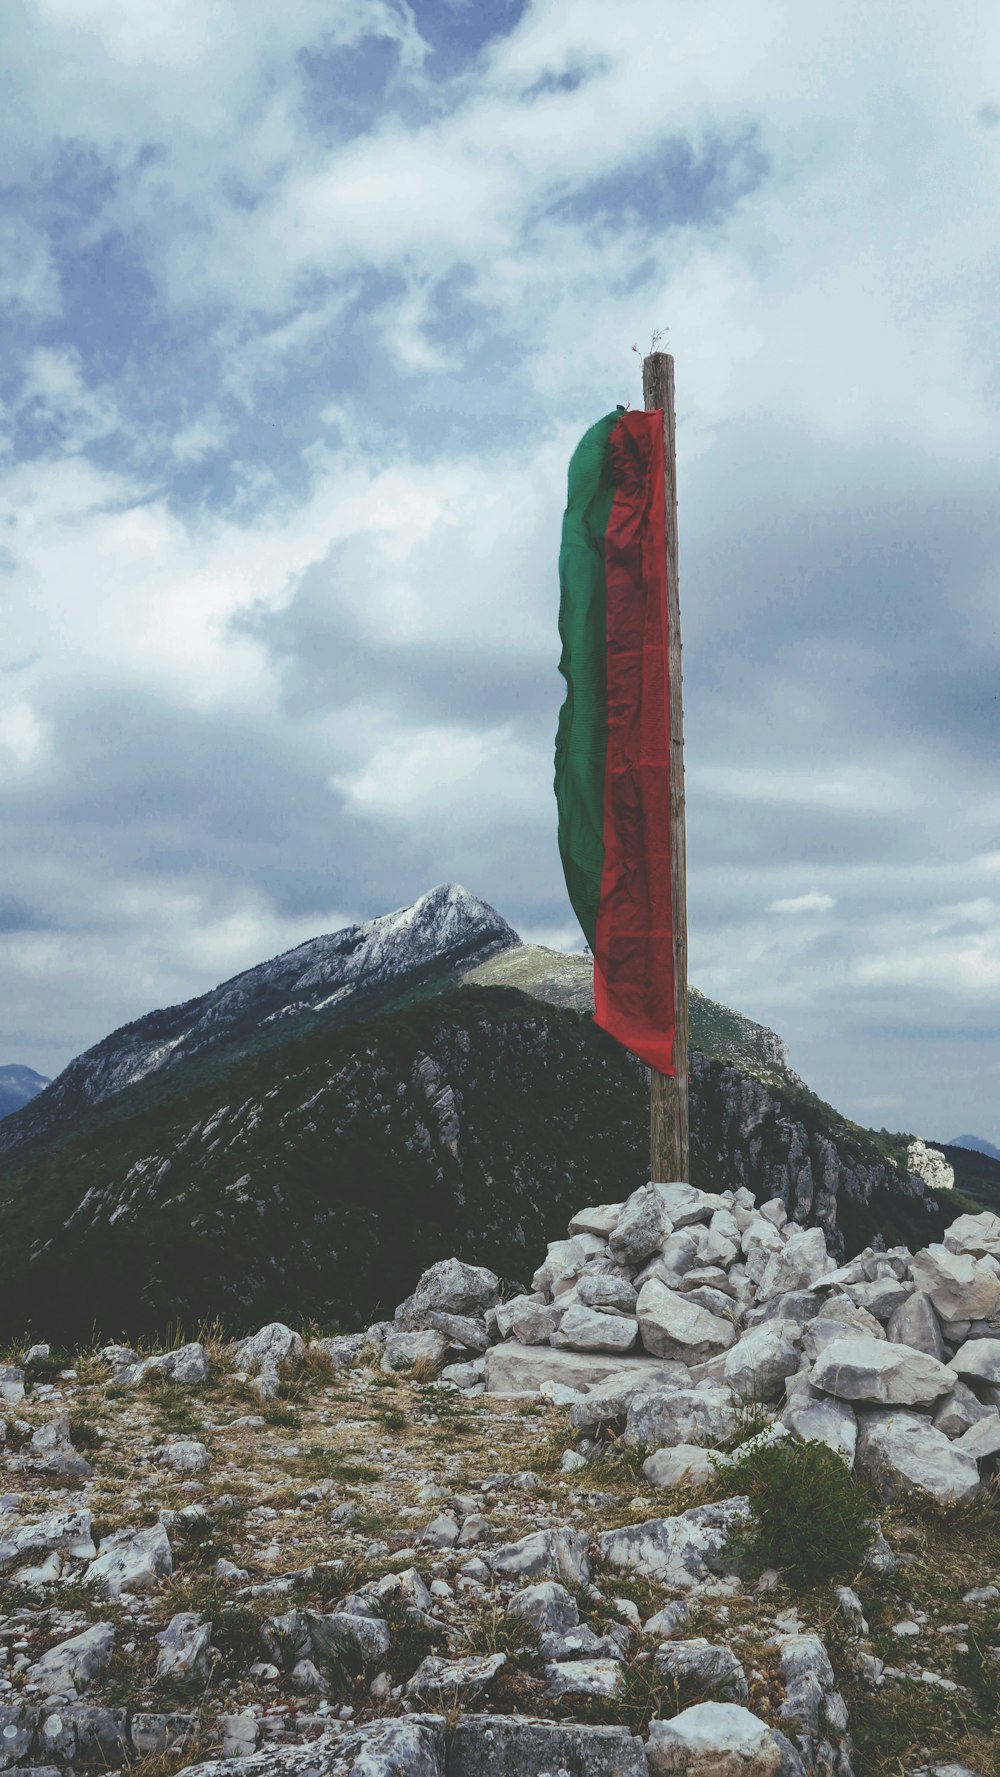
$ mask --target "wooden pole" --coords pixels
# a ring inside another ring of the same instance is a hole
[[[675,1076],[669,1077],[650,1069],[650,1178],[657,1182],[689,1181],[687,933],[686,908],[686,861],[681,637],[679,592],[674,383],[674,363],[672,355],[654,351],[643,360],[643,391],[645,411],[663,410],[666,508],[666,567],[670,721],[670,844],[674,958],[675,1035]]]

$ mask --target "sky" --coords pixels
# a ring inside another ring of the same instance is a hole
[[[527,939],[579,948],[556,853],[551,754],[559,702],[556,563],[568,458],[582,431],[618,402],[641,405],[641,357],[658,333],[676,365],[691,981],[780,1032],[812,1088],[859,1122],[944,1139],[967,1130],[1000,1141],[1000,512],[996,470],[1000,430],[1000,10],[974,2],[855,0],[281,0],[7,0],[0,15],[0,1058],[52,1074],[121,1022],[183,999],[310,936],[405,904],[450,879],[492,902]]]

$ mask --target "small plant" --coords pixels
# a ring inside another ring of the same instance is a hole
[[[846,1581],[855,1575],[876,1534],[873,1494],[864,1478],[855,1476],[842,1459],[821,1442],[798,1443],[787,1439],[748,1449],[733,1462],[714,1464],[734,1492],[748,1495],[751,1514],[750,1525],[736,1534],[734,1544],[753,1566],[780,1568],[790,1583],[805,1588],[835,1579]]]
[[[84,1456],[92,1455],[101,1449],[103,1440],[100,1430],[90,1420],[75,1414],[69,1417],[69,1433],[72,1444]]]
[[[734,1391],[731,1395],[735,1431],[732,1446],[736,1447],[766,1431],[772,1423],[773,1415],[763,1396],[756,1374],[754,1374],[749,1388],[739,1392]]]

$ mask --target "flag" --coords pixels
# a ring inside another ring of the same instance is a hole
[[[663,414],[659,411],[609,413],[586,432],[571,460],[559,563],[561,671],[568,684],[556,735],[555,770],[559,846],[570,900],[594,957],[595,1022],[660,1073],[674,1074],[674,958],[670,845],[669,710]]]

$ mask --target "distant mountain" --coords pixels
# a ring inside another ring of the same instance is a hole
[[[933,1143],[945,1156],[955,1175],[955,1189],[975,1202],[976,1206],[1000,1213],[1000,1152],[986,1143],[976,1147],[971,1146],[971,1137],[959,1143]]]
[[[34,1105],[0,1130],[0,1156],[77,1126],[81,1115],[150,1076],[223,1052],[281,1045],[302,1026],[335,1025],[354,1021],[453,976],[457,968],[480,963],[520,941],[517,933],[488,905],[459,886],[447,883],[431,890],[410,907],[314,939],[234,977],[205,994],[174,1007],[154,1012],[121,1027],[69,1064]]]
[[[534,1255],[582,1203],[622,1199],[649,1175],[646,1070],[592,1023],[590,959],[527,946],[487,904],[448,884],[397,914],[314,940],[180,1007],[135,1021],[80,1057],[37,1099],[0,1126],[0,1336],[26,1333],[66,1341],[98,1331],[127,1336],[217,1316],[243,1330],[275,1316],[356,1325],[400,1301],[427,1263],[454,1252],[524,1283]],[[691,1178],[709,1189],[745,1185],[760,1199],[781,1194],[797,1221],[824,1226],[834,1245],[854,1252],[875,1234],[925,1246],[952,1217],[906,1172],[906,1137],[875,1136],[842,1118],[792,1074],[779,1036],[691,991]]]
[[[26,1105],[51,1083],[48,1079],[27,1066],[16,1064],[0,1065],[0,1119],[5,1118]]]
[[[1000,1149],[984,1139],[971,1134],[965,1134],[951,1139],[949,1146],[962,1148],[983,1154],[996,1161],[1000,1161]]]

